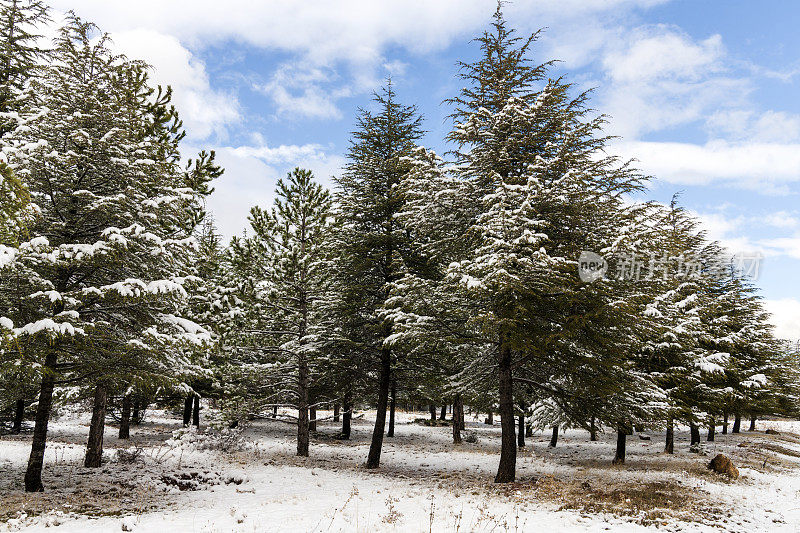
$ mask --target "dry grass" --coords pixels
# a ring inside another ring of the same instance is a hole
[[[644,482],[630,484],[601,482],[596,479],[578,479],[562,480],[550,475],[534,480],[497,486],[491,492],[505,497],[527,501],[534,499],[555,505],[560,510],[576,510],[586,514],[606,513],[630,518],[643,525],[660,524],[676,518],[685,521],[707,523],[712,523],[722,518],[723,514],[715,509],[714,503],[705,498],[695,490],[678,482],[669,480]]]
[[[766,443],[760,445],[761,448],[775,453],[787,456],[796,458],[800,458],[800,452],[786,447],[779,444]]]
[[[28,493],[18,490],[0,493],[0,522],[23,515],[34,516],[53,511],[60,511],[65,514],[75,514],[94,517],[105,516],[117,516],[143,513],[156,510],[162,510],[170,505],[172,498],[164,493],[158,494],[149,489],[132,484],[94,479],[88,476],[86,480],[81,480],[70,490],[56,486],[50,488],[47,492],[35,493]]]

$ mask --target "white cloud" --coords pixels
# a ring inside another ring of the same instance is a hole
[[[716,78],[710,80],[696,81],[664,80],[660,81],[611,85],[601,93],[600,102],[602,111],[611,117],[610,124],[611,132],[628,139],[638,139],[644,134],[690,123],[701,119],[722,103],[732,105],[744,103],[744,96],[750,92],[749,81],[724,78]]]
[[[626,49],[610,51],[601,62],[612,81],[620,83],[632,83],[651,82],[658,79],[700,79],[720,69],[719,61],[724,55],[721,36],[716,34],[700,42],[694,42],[689,37],[661,26],[653,28],[638,28]]]
[[[305,145],[283,145],[272,147],[266,145],[254,146],[224,147],[219,149],[221,153],[228,153],[234,156],[242,158],[252,157],[261,160],[267,164],[279,164],[302,160],[312,160],[325,158],[321,145],[311,144]]]
[[[338,76],[333,69],[298,63],[284,63],[275,72],[270,80],[263,84],[254,84],[255,89],[271,97],[276,106],[278,114],[303,117],[324,119],[341,117],[341,113],[334,102],[339,98],[350,95],[349,89],[343,88],[330,88],[332,82],[338,81]]]
[[[719,110],[709,115],[706,119],[705,126],[712,138],[718,138],[722,137],[732,139],[743,139],[747,137],[746,133],[750,127],[754,111],[746,109],[726,109]]]
[[[780,338],[795,340],[800,339],[800,301],[793,298],[783,298],[785,299],[765,300],[765,306],[768,312],[772,313],[772,323],[775,327],[775,335]]]
[[[738,163],[744,157],[754,162],[758,156],[765,158],[764,168],[756,171],[760,182],[763,172],[774,176],[772,182],[794,181],[795,171],[794,160],[778,161],[784,153],[796,150],[791,144],[800,141],[800,115],[772,110],[757,112],[751,98],[756,86],[751,76],[769,74],[749,68],[742,69],[741,61],[729,56],[718,33],[697,41],[675,27],[663,25],[640,26],[626,33],[621,28],[615,33],[606,31],[598,44],[592,44],[595,39],[589,36],[589,49],[598,48],[595,53],[606,77],[599,92],[602,110],[611,116],[610,126],[612,132],[630,140],[641,138],[645,134],[704,120],[710,141],[703,149],[711,158],[706,162],[723,176],[729,176],[731,169],[719,169],[720,158],[731,154]],[[683,173],[681,180],[711,179],[716,176],[695,175],[683,168],[672,168],[670,174]],[[680,149],[681,155],[689,156],[690,166],[694,166],[699,148],[685,145]],[[679,146],[672,144],[657,148],[661,152],[675,152]],[[747,172],[751,174],[751,165],[746,165]]]
[[[690,211],[710,239],[717,241],[732,254],[759,254],[763,257],[786,257],[800,260],[800,235],[794,233],[787,236],[773,236],[776,231],[796,230],[800,225],[800,220],[790,213],[783,211],[765,214],[728,215],[726,207],[721,205],[716,211],[708,212]],[[754,238],[752,232],[760,230],[766,227],[772,228],[767,237]]]
[[[326,61],[342,59],[357,61],[379,55],[386,46],[399,45],[412,51],[425,52],[448,46],[454,38],[484,27],[494,9],[494,3],[483,0],[385,0],[378,2],[371,0],[346,0],[319,2],[296,0],[230,0],[226,2],[207,0],[143,0],[125,3],[102,0],[52,0],[51,5],[60,10],[74,9],[79,15],[93,20],[107,30],[116,31],[146,27],[175,36],[196,46],[234,40],[258,47],[307,53],[317,59]],[[543,20],[585,17],[593,14],[637,7],[650,7],[666,0],[536,0],[509,4],[506,8],[509,18],[520,17],[544,26]]]
[[[775,228],[786,229],[793,229],[800,226],[800,220],[794,214],[784,211],[771,212],[765,216],[760,218],[761,223]]]
[[[706,125],[711,135],[721,135],[729,139],[747,140],[770,143],[788,143],[800,140],[800,115],[770,110],[760,114],[748,109],[735,109],[716,112],[707,119]]]
[[[383,67],[391,76],[396,77],[402,76],[408,71],[409,64],[398,60],[394,60],[383,63]]]
[[[796,236],[791,237],[783,237],[767,239],[761,241],[770,255],[781,255],[790,257],[794,259],[800,259],[800,237]]]
[[[262,49],[288,52],[294,56],[260,88],[274,100],[280,114],[319,118],[337,118],[341,116],[335,101],[344,94],[363,93],[373,89],[384,73],[397,74],[402,65],[384,57],[389,48],[401,48],[416,54],[429,53],[444,49],[458,39],[468,40],[478,31],[487,27],[495,4],[484,0],[348,0],[317,2],[282,0],[251,1],[233,0],[222,2],[207,0],[144,0],[126,3],[103,0],[51,0],[55,9],[73,9],[81,16],[98,23],[103,30],[115,33],[146,29],[159,34],[172,36],[191,49],[235,42]],[[650,7],[667,0],[537,0],[510,3],[505,9],[508,19],[523,32],[561,22],[567,27],[604,26],[595,19],[606,15],[618,15],[627,10]],[[304,70],[313,73],[322,66],[334,66],[348,76],[331,86],[330,81],[302,75]],[[573,52],[586,45],[586,32],[575,32]],[[604,37],[598,36],[595,46],[599,46]],[[286,66],[292,71],[287,78]]]
[[[683,143],[634,141],[617,143],[612,149],[624,157],[638,159],[640,168],[645,172],[669,183],[687,185],[705,185],[713,183],[723,183],[768,192],[786,184],[800,181],[800,145],[794,144],[760,143],[732,143],[724,141],[712,141],[702,145]]]
[[[748,79],[727,76],[725,63],[726,55],[721,36],[716,34],[700,41],[695,40],[675,28],[662,25],[638,27],[626,34],[621,33],[605,43],[599,60],[606,78],[600,96],[602,110],[611,116],[611,126],[614,133],[629,138],[637,138],[643,134],[699,120],[715,110],[743,105],[752,87]]]
[[[567,69],[574,69],[584,67],[597,60],[609,43],[621,40],[622,29],[618,27],[612,28],[600,20],[590,18],[577,23],[564,24],[554,28],[549,28],[539,36],[544,49],[546,57],[558,59]]]
[[[800,116],[783,112],[767,111],[755,120],[753,128],[752,138],[764,142],[774,142],[783,143],[796,141],[800,139]]]
[[[730,238],[731,234],[741,228],[743,221],[743,217],[728,217],[722,212],[703,213],[699,212],[691,212],[700,222],[702,227],[707,233],[709,238],[721,241]]]
[[[217,150],[218,161],[225,169],[223,176],[214,183],[215,191],[208,200],[208,209],[213,216],[218,230],[226,239],[236,235],[241,235],[247,224],[247,216],[251,207],[255,205],[271,205],[275,181],[279,175],[277,170],[256,157],[240,157],[225,150]]]
[[[689,212],[699,221],[700,229],[705,231],[708,238],[719,243],[732,256],[749,257],[759,254],[763,257],[769,255],[776,255],[765,248],[764,244],[760,242],[754,242],[746,233],[752,220],[744,216],[727,216],[722,208],[714,212]]]

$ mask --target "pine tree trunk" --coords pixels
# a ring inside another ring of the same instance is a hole
[[[25,492],[39,492],[44,491],[41,478],[48,426],[52,405],[52,398],[55,380],[54,368],[57,362],[57,355],[51,352],[46,355],[35,420],[31,451],[25,477]]]
[[[436,414],[437,416],[436,410],[436,406],[432,404],[429,404],[429,408],[430,418],[431,422],[436,422]]]
[[[103,450],[103,442],[105,423],[107,396],[107,391],[106,384],[101,382],[96,385],[94,398],[92,415],[86,452],[84,466],[94,468],[101,466]]]
[[[552,428],[552,432],[551,441],[550,439],[549,447],[555,448],[557,446],[559,427],[558,425],[554,425]]]
[[[528,424],[526,425],[525,436],[528,437],[533,437],[533,431],[532,424]]]
[[[185,401],[183,413],[183,426],[189,426],[191,422],[192,410],[194,398],[194,394],[190,394],[186,397]]]
[[[525,416],[519,414],[518,421],[517,444],[519,448],[525,447]]]
[[[376,418],[369,452],[366,467],[371,469],[379,467],[384,433],[385,427],[391,376],[391,357],[390,350],[385,347],[381,349],[381,368],[378,395]],[[434,419],[435,417],[435,408],[434,410]]]
[[[308,299],[305,291],[301,290],[298,296],[301,316],[299,327],[299,337],[301,345],[298,355],[298,382],[297,387],[298,401],[297,456],[309,457],[309,447],[310,431],[316,431],[316,408],[309,406],[309,370],[308,361],[302,345],[306,336],[308,324]],[[303,238],[301,246],[301,253],[305,252],[305,241]],[[301,283],[305,274],[301,274]],[[305,227],[301,230],[305,233]]]
[[[333,422],[340,422],[340,405],[338,402],[334,404],[333,409]]]
[[[298,416],[296,456],[309,457],[309,434],[310,428],[309,419],[308,396],[308,387],[309,373],[308,366],[305,354],[301,353],[298,358]]]
[[[756,430],[756,418],[757,418],[755,414],[751,414],[749,431],[753,432],[754,431]]]
[[[135,425],[139,425],[141,422],[140,405],[140,401],[138,396],[133,403],[132,422]]]
[[[130,394],[124,394],[122,402],[121,417],[118,438],[121,439],[129,439],[130,437],[131,402]]]
[[[710,417],[708,430],[707,441],[712,442],[715,440],[716,424],[714,417]]]
[[[200,397],[197,393],[194,396],[192,416],[192,425],[199,429],[200,423]]]
[[[736,434],[740,433],[741,420],[741,416],[739,413],[735,413],[734,418],[734,423],[732,429],[732,434]]]
[[[459,427],[461,431],[465,431],[465,417],[463,399],[459,394],[459,414],[458,412],[459,420]]]
[[[23,398],[19,398],[16,402],[15,409],[15,414],[12,429],[12,434],[19,434],[22,428],[22,424],[24,420],[25,408],[25,402]]]
[[[272,418],[275,419],[277,418],[278,414],[278,405],[274,405],[273,407],[272,414]]]
[[[724,435],[728,433],[728,413],[724,411],[723,415],[723,419],[722,434]]]
[[[690,447],[694,447],[700,445],[700,436],[699,427],[694,423],[690,423]]]
[[[626,439],[628,431],[627,428],[620,426],[618,429],[616,452],[612,464],[625,464],[626,446]]]
[[[590,441],[597,441],[597,432],[596,421],[595,416],[592,416],[590,420]]]
[[[493,412],[490,410],[487,415],[486,424],[489,425],[493,425]]]
[[[439,420],[444,421],[446,420],[447,408],[447,406],[445,405],[441,407],[441,409],[439,419]]]
[[[345,440],[349,440],[351,435],[351,428],[352,408],[350,392],[346,392],[344,396],[343,401],[342,424],[342,429],[341,433],[340,438]]]
[[[499,403],[501,420],[501,454],[497,474],[494,481],[498,483],[513,482],[515,478],[516,448],[513,391],[512,366],[512,357],[511,350],[502,340],[498,352]]]
[[[392,380],[391,384],[389,412],[389,427],[387,433],[387,437],[393,437],[395,432],[395,422],[396,400],[396,380]]]
[[[665,453],[672,454],[674,453],[674,423],[673,419],[669,419],[667,427],[666,432]]]
[[[459,444],[462,442],[461,431],[460,408],[461,410],[461,398],[460,394],[456,394],[453,401],[453,422],[452,426],[453,430],[453,444]]]

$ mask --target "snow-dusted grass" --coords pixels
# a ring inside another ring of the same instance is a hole
[[[33,495],[22,493],[22,477],[29,450],[29,435],[0,437],[0,530],[112,531],[551,531],[642,531],[658,527],[662,530],[793,531],[800,529],[800,437],[800,422],[759,421],[759,432],[717,436],[716,442],[704,444],[706,455],[688,453],[687,432],[677,431],[675,456],[663,455],[663,433],[652,433],[652,441],[629,436],[626,466],[611,466],[614,435],[601,435],[599,442],[590,442],[585,432],[570,431],[560,437],[557,449],[548,448],[549,435],[536,434],[518,454],[517,484],[493,485],[499,450],[499,425],[488,426],[468,418],[468,429],[478,432],[478,443],[453,446],[450,427],[429,427],[411,423],[426,414],[399,412],[395,438],[385,439],[380,470],[363,469],[371,432],[372,412],[354,420],[351,441],[337,441],[338,423],[321,421],[308,458],[295,458],[294,427],[273,420],[253,421],[238,438],[222,442],[189,433],[175,440],[172,433],[180,429],[179,419],[168,414],[151,412],[146,423],[133,429],[131,442],[118,442],[115,428],[109,427],[106,434],[106,463],[99,469],[82,468],[88,417],[70,415],[54,422],[46,455],[44,482],[47,492]],[[712,474],[704,467],[715,453],[729,454],[742,474],[736,482]],[[141,452],[132,464],[116,460],[116,448],[141,447]],[[767,427],[781,431],[781,435],[764,435]]]

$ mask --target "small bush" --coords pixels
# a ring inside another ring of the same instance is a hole
[[[467,433],[466,431],[464,438],[463,437],[464,442],[471,443],[477,443],[479,439],[476,431],[468,431]]]
[[[118,462],[123,463],[132,463],[136,461],[144,450],[140,447],[132,446],[127,449],[121,449],[117,450],[116,458]]]
[[[217,430],[210,428],[204,431],[198,431],[193,425],[189,427],[177,430],[173,432],[173,438],[166,442],[167,446],[173,449],[180,449],[188,451],[195,450],[208,450],[225,452],[242,451],[247,448],[246,441],[244,437],[242,428],[225,429]]]

